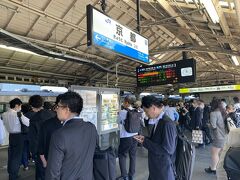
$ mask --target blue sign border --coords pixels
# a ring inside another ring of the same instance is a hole
[[[101,13],[102,13],[91,5],[87,5],[87,34],[88,46],[94,45],[100,47],[104,48],[116,53],[125,57],[147,65],[150,63],[149,56],[149,55],[136,50],[133,48],[127,46],[117,41],[110,39],[103,35],[96,32],[93,32],[93,8]],[[143,36],[138,33],[134,32],[134,33],[138,34],[143,37]],[[106,14],[103,15],[107,16]]]

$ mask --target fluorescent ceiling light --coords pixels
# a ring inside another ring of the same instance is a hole
[[[233,61],[236,66],[239,66],[239,62],[236,56],[231,56],[232,61]]]
[[[0,48],[11,50],[24,53],[30,54],[37,55],[37,54],[31,51],[30,51],[23,49],[9,46],[4,45],[0,45]]]
[[[62,61],[66,61],[66,60],[58,58],[52,58],[55,60]]]
[[[200,1],[204,6],[210,17],[214,24],[215,23],[219,23],[219,17],[212,1],[213,0],[200,0]]]
[[[193,0],[185,0],[186,3],[193,3]]]
[[[6,49],[19,52],[24,53],[35,55],[47,58],[50,58],[47,56],[40,55],[31,51],[30,51],[23,49],[10,46],[2,45],[0,43],[0,48]],[[66,61],[66,60],[58,58],[52,58],[52,59],[60,61]]]
[[[165,53],[163,54],[158,54],[154,55],[154,58],[161,59],[166,55]]]
[[[235,5],[233,2],[228,3],[228,2],[223,1],[219,1],[219,3],[222,7],[226,7],[229,8],[229,3],[232,9],[236,6]]]

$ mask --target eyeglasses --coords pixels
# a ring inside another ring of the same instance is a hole
[[[62,108],[66,108],[68,106],[60,105],[56,105],[55,108],[56,109]]]

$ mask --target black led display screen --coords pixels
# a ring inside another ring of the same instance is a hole
[[[196,74],[196,61],[193,59],[184,59],[186,60],[182,60],[171,62],[159,64],[153,64],[155,65],[137,67],[136,70],[137,82],[137,87],[152,86],[168,84],[180,83],[195,82]]]

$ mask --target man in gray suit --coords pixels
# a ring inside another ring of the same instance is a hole
[[[51,139],[45,179],[50,180],[54,180],[58,179],[65,180],[93,180],[93,158],[98,138],[96,129],[94,125],[89,122],[85,122],[79,118],[79,115],[82,110],[83,105],[83,101],[80,95],[74,92],[67,92],[62,95],[59,102],[56,106],[58,119],[63,122],[63,127],[55,131],[52,136]]]
[[[173,156],[176,149],[177,131],[175,123],[163,112],[163,105],[160,100],[153,96],[146,96],[142,98],[142,105],[147,117],[149,117],[154,125],[150,138],[145,137],[141,135],[133,136],[138,142],[142,143],[144,147],[148,150],[148,156],[149,176],[149,180],[175,180],[174,171],[174,160]]]

